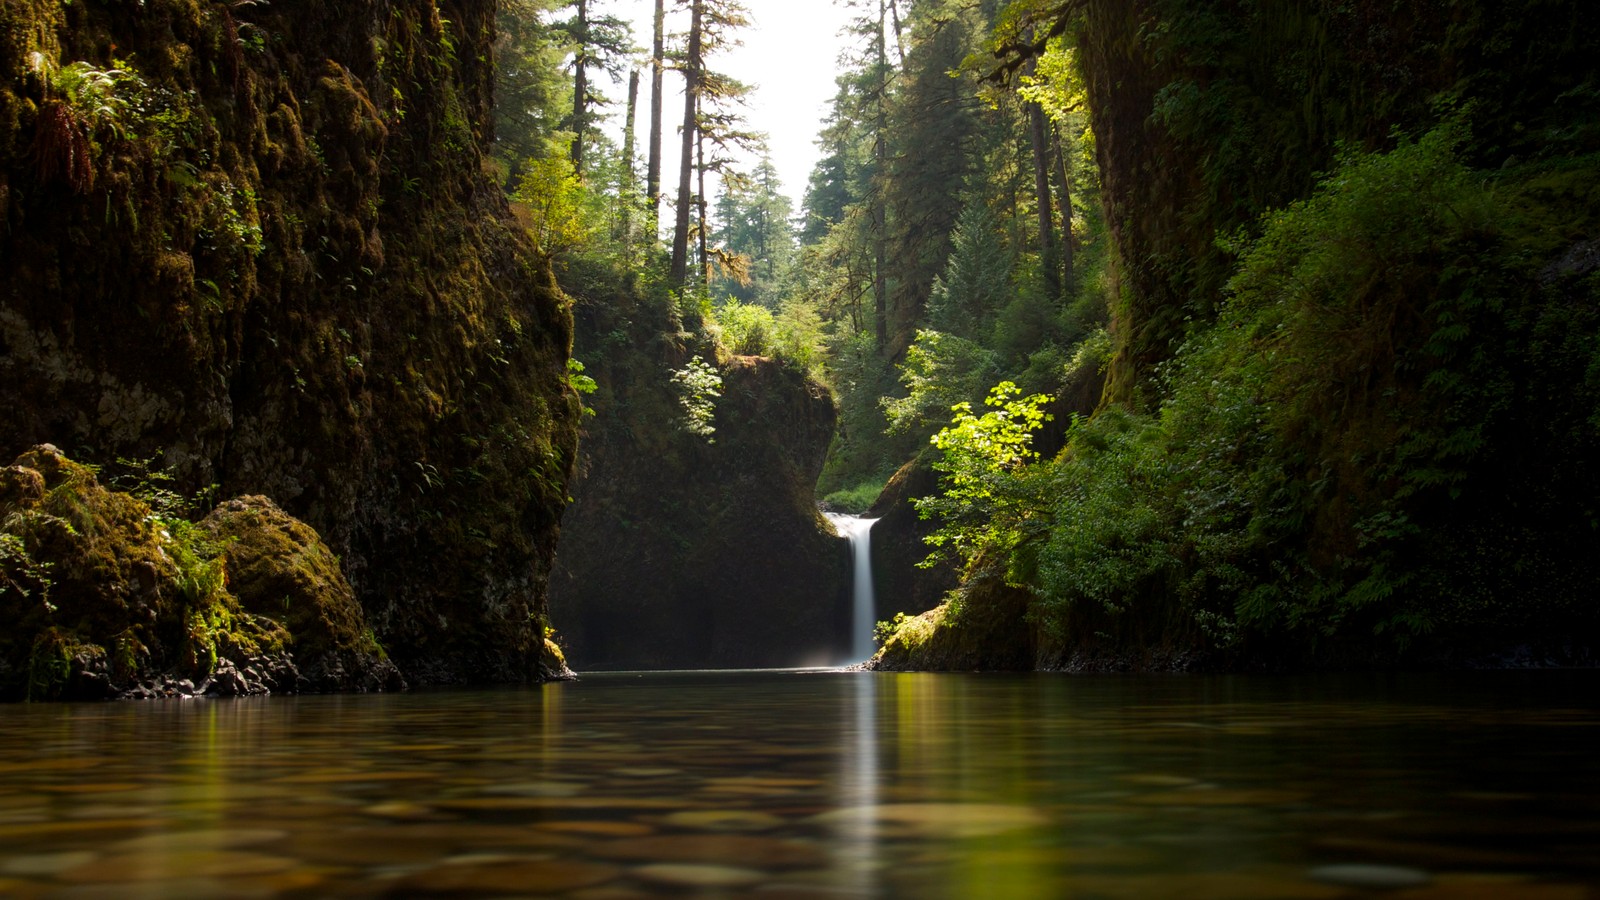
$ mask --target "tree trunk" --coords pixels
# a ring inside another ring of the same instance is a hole
[[[880,12],[877,31],[876,46],[879,76],[876,116],[876,132],[873,151],[876,168],[873,207],[874,257],[874,318],[876,346],[881,353],[888,347],[887,296],[887,243],[884,181],[887,162],[887,113],[886,100],[888,74],[886,44],[884,29],[887,13],[885,0],[879,0]]]
[[[1061,242],[1064,284],[1070,288],[1074,282],[1074,243],[1072,227],[1072,187],[1066,163],[1065,149],[1058,127],[1052,125],[1051,132],[1056,180],[1059,187],[1058,198],[1062,232]]]
[[[655,0],[654,27],[651,66],[651,115],[649,129],[649,140],[646,189],[648,209],[647,223],[652,247],[659,236],[660,223],[659,214],[662,166],[664,40],[664,0]]]
[[[1026,102],[1031,137],[1038,227],[1038,239],[1041,257],[1041,265],[1051,297],[1060,297],[1062,281],[1057,255],[1053,221],[1053,200],[1050,184],[1050,149],[1047,143],[1045,113],[1038,103]]]
[[[576,29],[577,47],[574,61],[573,140],[571,148],[571,160],[576,173],[582,176],[584,164],[584,138],[586,118],[587,84],[586,74],[588,41],[587,0],[577,0],[577,25]]]
[[[704,0],[693,0],[691,7],[691,24],[684,70],[685,80],[685,104],[682,131],[681,154],[675,225],[669,276],[672,286],[686,288],[688,279],[688,243],[691,218],[691,190],[697,132],[696,112],[703,64],[701,42],[701,31]]]
[[[704,135],[697,132],[696,143],[696,167],[698,182],[696,201],[698,224],[697,236],[700,268],[700,278],[699,285],[704,288],[709,288],[711,266],[708,249],[707,196],[705,183],[706,173],[704,154]]]
[[[636,202],[635,135],[635,122],[640,81],[638,68],[630,70],[627,107],[624,133],[621,196],[621,236],[626,246],[632,245],[634,206]]]
[[[904,46],[902,22],[898,11],[897,0],[889,0],[889,9],[896,39],[897,53],[900,69],[904,71],[905,61],[905,50]]]

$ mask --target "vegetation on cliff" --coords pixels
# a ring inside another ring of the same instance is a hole
[[[1067,417],[1062,450],[1047,429],[1012,454],[1036,409],[1005,400],[986,417],[963,410],[939,434],[945,491],[921,505],[942,523],[934,538],[958,549],[967,582],[948,607],[903,629],[886,661],[911,667],[1005,655],[994,641],[1025,648],[1030,666],[1266,665],[1472,659],[1524,642],[1591,641],[1597,621],[1586,602],[1600,493],[1590,462],[1600,453],[1595,251],[1600,35],[1577,3],[1493,15],[1471,3],[1382,10],[1369,4],[1293,12],[1284,4],[1023,2],[998,9],[974,66],[1020,82],[1022,97],[1057,111],[1084,111],[1111,255],[1079,265],[1099,274],[1048,301],[1057,314],[1099,303],[1109,327],[1056,356],[1036,389],[1062,397],[1075,369],[1102,368],[1109,381],[1094,416]],[[962,332],[976,309],[994,314],[1023,295],[980,267],[1001,231],[974,212],[955,222],[945,273],[911,321],[929,323],[900,362],[907,394],[885,400],[891,423],[925,418],[1025,372],[999,332]],[[949,284],[972,284],[976,307],[950,303]]]
[[[217,483],[223,496],[265,495],[316,529],[336,554],[374,632],[413,680],[517,680],[541,676],[545,625],[544,588],[574,456],[579,405],[568,379],[570,308],[486,168],[492,129],[494,4],[483,0],[398,5],[369,2],[299,6],[152,0],[139,5],[0,3],[0,200],[0,388],[12,401],[0,427],[0,445],[19,450],[49,440],[83,460],[155,459],[186,493]]]
[[[629,106],[623,147],[592,125],[606,113],[597,91],[578,116],[578,89],[593,90],[593,82],[540,82],[540,53],[596,54],[615,62],[614,52],[584,42],[596,21],[584,3],[575,4],[575,19],[560,18],[573,4],[519,1],[500,9],[516,104],[501,106],[499,159],[518,214],[552,253],[558,279],[574,300],[576,377],[589,388],[579,464],[551,583],[551,620],[577,668],[745,667],[829,662],[842,656],[848,625],[845,548],[816,509],[814,487],[834,429],[835,407],[820,374],[819,322],[805,304],[782,305],[761,289],[780,280],[789,231],[770,164],[743,179],[725,150],[755,137],[741,131],[729,101],[741,88],[707,66],[743,25],[739,3],[681,3],[691,33],[682,36],[674,75],[691,85],[683,139],[691,149],[677,178],[679,200],[670,249],[655,233],[658,199],[640,188]],[[706,176],[719,176],[724,189],[713,220]],[[661,134],[649,141],[657,158]]]

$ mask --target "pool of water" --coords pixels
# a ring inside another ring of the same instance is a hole
[[[610,674],[521,690],[0,708],[0,896],[81,898],[471,896],[850,898],[854,897],[1577,898],[1600,896],[1600,679],[1594,672],[1340,678],[994,676],[818,672]]]

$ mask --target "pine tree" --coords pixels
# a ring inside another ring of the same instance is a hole
[[[719,48],[738,42],[736,32],[750,23],[745,9],[738,0],[676,0],[689,9],[692,18],[680,67],[686,81],[677,205],[669,277],[673,286],[687,286],[692,221],[698,220],[702,266],[709,266],[705,233],[706,207],[705,174],[715,171],[726,175],[732,162],[732,148],[745,145],[755,137],[739,128],[741,118],[731,109],[750,89],[736,80],[708,69],[706,59]],[[707,156],[706,143],[712,144],[711,156]]]
[[[659,233],[659,212],[661,193],[663,122],[663,86],[665,65],[664,50],[664,30],[665,0],[655,0],[651,63],[651,114],[648,138],[649,142],[646,189],[650,240],[655,242]]]
[[[575,171],[581,176],[585,167],[585,156],[594,117],[592,108],[608,103],[608,99],[592,88],[589,76],[590,68],[599,68],[619,78],[628,58],[634,51],[630,27],[616,16],[589,17],[590,0],[576,0],[574,18],[559,27],[567,34],[572,45],[573,88],[572,111],[567,127],[574,135],[569,155]]]

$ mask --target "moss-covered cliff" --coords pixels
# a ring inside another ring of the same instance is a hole
[[[571,314],[547,267],[530,253],[484,167],[491,99],[493,7],[490,1],[237,4],[191,0],[66,4],[5,0],[0,3],[0,363],[0,449],[51,441],[79,459],[156,458],[190,491],[218,483],[222,496],[265,494],[318,530],[339,558],[374,630],[409,677],[423,682],[539,677],[545,613],[544,588],[575,450],[578,403],[565,378]]]
[[[577,350],[600,386],[591,403],[597,414],[586,422],[582,461],[551,582],[551,616],[574,668],[717,668],[830,664],[845,655],[849,644],[848,549],[815,507],[814,487],[834,427],[835,411],[827,389],[796,369],[766,358],[729,356],[717,368],[722,381],[705,434],[685,427],[684,391],[671,378],[697,354],[714,355],[704,336],[680,332],[659,302],[597,296],[580,302]]]
[[[1107,216],[1117,247],[1111,332],[1115,346],[1105,401],[1094,416],[1072,425],[1063,452],[1034,464],[985,469],[989,520],[960,602],[906,631],[884,661],[900,667],[1026,657],[1033,666],[1069,668],[1260,668],[1585,662],[1600,643],[1600,617],[1588,598],[1600,572],[1593,550],[1600,523],[1600,135],[1600,23],[1587,2],[1229,3],[1198,0],[1067,0],[1039,5],[1074,45],[1092,116]]]

